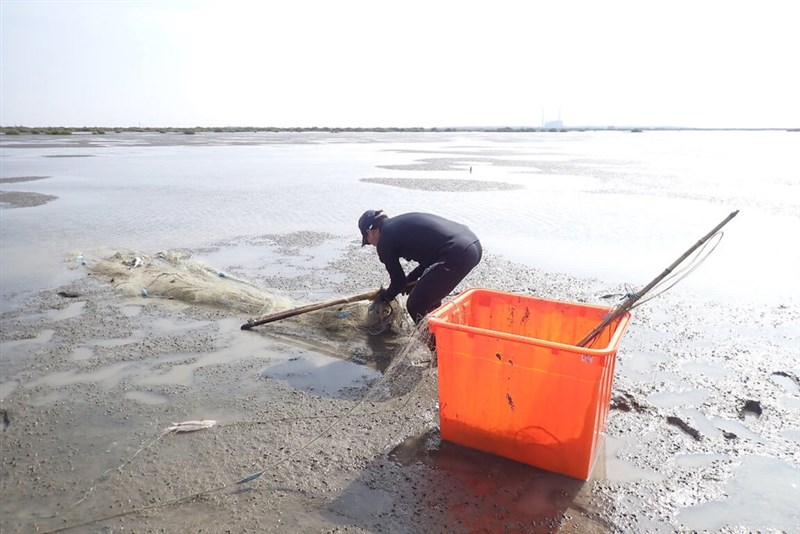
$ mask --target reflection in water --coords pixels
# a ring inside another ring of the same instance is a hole
[[[444,532],[476,531],[481,532],[551,532],[570,522],[582,524],[581,531],[596,529],[601,532],[605,527],[594,512],[590,511],[587,497],[589,484],[577,479],[550,472],[441,440],[437,431],[433,430],[421,435],[409,438],[389,453],[389,458],[404,466],[427,466],[415,484],[414,497],[418,511]]]
[[[344,389],[362,386],[369,381],[380,377],[379,373],[359,365],[307,351],[303,351],[285,361],[268,367],[262,372],[262,376],[287,381],[292,387],[330,396],[335,395]]]

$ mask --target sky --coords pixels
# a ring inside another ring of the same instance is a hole
[[[663,126],[719,128],[800,128],[800,39],[794,0],[648,0],[479,0],[264,0],[178,1],[156,0],[0,0],[0,126],[220,127],[224,126],[295,127],[540,127],[544,121],[562,120],[565,126]]]

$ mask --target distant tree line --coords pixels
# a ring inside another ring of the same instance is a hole
[[[86,133],[97,134],[130,132],[175,133],[191,134],[209,132],[215,133],[270,132],[325,132],[329,133],[346,132],[444,132],[467,131],[543,131],[539,128],[514,128],[510,127],[494,128],[459,128],[455,127],[437,128],[407,127],[203,127],[199,126],[190,128],[180,127],[36,127],[15,126],[11,127],[0,127],[0,132],[7,135],[37,134],[54,135],[70,135],[74,133]]]
[[[439,128],[405,127],[203,127],[199,126],[190,128],[179,127],[51,127],[0,126],[0,133],[7,135],[39,134],[44,135],[71,135],[75,133],[102,135],[108,133],[138,132],[161,133],[180,133],[190,135],[198,133],[289,132],[324,132],[328,133],[351,132],[555,132],[604,131],[609,130],[638,132],[647,131],[680,130],[785,130],[781,128],[692,128],[670,127],[617,127],[613,126],[603,127],[546,128],[532,127],[443,127]],[[798,132],[800,129],[792,128],[787,131]]]

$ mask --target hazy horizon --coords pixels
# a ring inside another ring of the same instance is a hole
[[[736,126],[720,127],[711,126],[691,127],[676,125],[655,125],[647,126],[631,124],[589,125],[576,125],[564,124],[560,126],[520,125],[473,125],[453,126],[449,125],[429,126],[373,126],[365,125],[357,126],[324,125],[308,126],[237,125],[200,125],[188,126],[160,125],[146,126],[142,125],[126,126],[95,124],[85,124],[80,126],[60,124],[38,125],[17,124],[13,125],[0,124],[0,129],[14,129],[18,128],[39,130],[44,129],[57,129],[61,128],[86,133],[93,129],[106,130],[124,130],[128,131],[143,130],[149,131],[156,130],[190,130],[194,129],[209,130],[241,130],[245,131],[286,130],[429,130],[486,131],[509,129],[513,131],[518,130],[555,130],[559,129],[572,130],[625,130],[632,129],[655,130],[782,130],[792,131],[800,129],[800,126],[772,127],[740,127]]]
[[[787,0],[767,0],[756,5],[711,0],[700,3],[681,0],[662,5],[623,0],[601,3],[579,0],[545,4],[500,0],[494,3],[408,0],[401,9],[365,0],[275,2],[236,0],[120,2],[3,0],[0,4],[0,124],[36,127],[59,124],[155,128],[159,127],[392,128],[537,127],[560,119],[566,127],[636,127],[782,129],[800,127],[800,74],[792,67],[794,51],[800,49],[800,35],[794,30],[794,6]]]

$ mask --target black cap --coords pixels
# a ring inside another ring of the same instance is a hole
[[[358,222],[358,227],[362,234],[362,246],[368,244],[367,237],[367,231],[376,227],[376,223],[386,217],[381,210],[368,210],[363,213]]]

